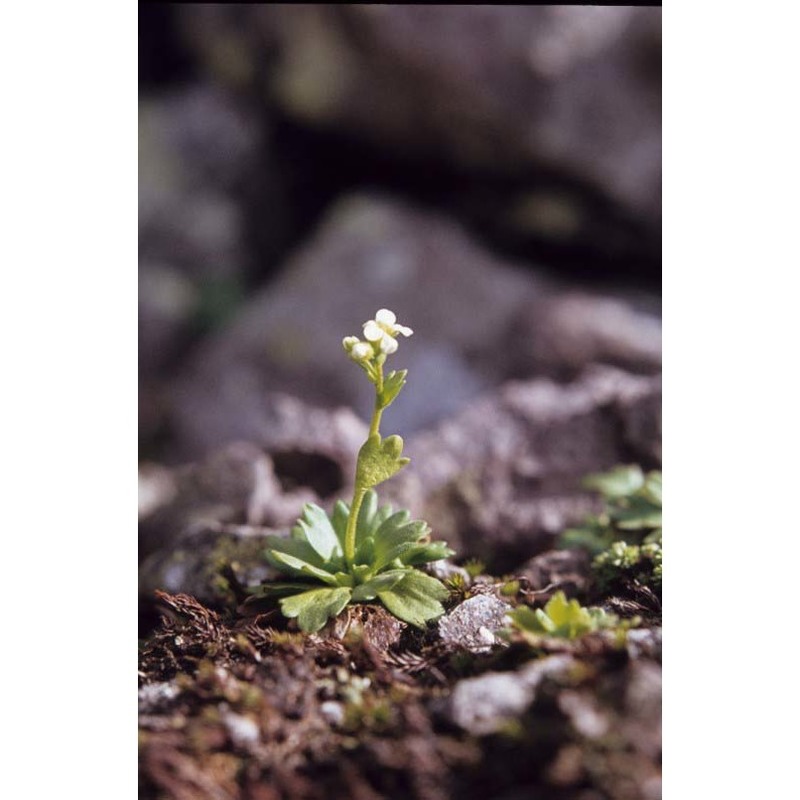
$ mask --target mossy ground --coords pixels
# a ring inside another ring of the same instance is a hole
[[[619,798],[657,797],[660,774],[659,721],[638,716],[629,697],[644,662],[657,669],[657,652],[642,656],[601,636],[590,635],[575,641],[550,641],[535,649],[518,640],[478,656],[439,641],[434,624],[424,633],[401,625],[379,606],[352,606],[318,635],[304,635],[276,612],[253,617],[211,610],[187,595],[161,595],[161,624],[140,645],[140,797],[145,798],[267,800],[282,798],[418,798],[425,800],[478,797]],[[458,681],[490,672],[510,672],[553,651],[572,655],[576,663],[566,677],[543,681],[530,708],[492,734],[478,736],[456,725],[448,711],[448,701]],[[500,591],[504,583],[477,582],[471,590],[454,586],[451,607],[471,592]],[[581,713],[606,720],[600,733],[580,721]],[[523,579],[516,599],[532,601]],[[617,605],[637,602],[630,597],[618,599]]]

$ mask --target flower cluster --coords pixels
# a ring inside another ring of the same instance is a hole
[[[406,337],[410,336],[414,333],[410,328],[397,323],[396,315],[390,309],[380,309],[376,314],[374,319],[366,321],[363,325],[364,342],[353,335],[343,338],[343,346],[350,358],[357,362],[362,363],[369,361],[378,356],[393,354],[398,348],[397,336],[401,334]]]

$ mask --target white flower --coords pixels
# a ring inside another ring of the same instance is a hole
[[[374,356],[374,351],[372,346],[366,342],[360,342],[360,341],[353,345],[350,351],[350,357],[356,361],[364,361],[370,359]]]
[[[412,329],[396,323],[396,314],[387,309],[380,309],[376,314],[374,320],[367,321],[363,326],[363,331],[365,339],[378,345],[381,352],[388,354],[394,353],[398,347],[396,338],[399,333],[407,337],[413,334]]]
[[[354,336],[349,336],[344,338],[342,344],[349,357],[358,362],[369,360],[375,355],[372,345],[367,342],[363,342]]]

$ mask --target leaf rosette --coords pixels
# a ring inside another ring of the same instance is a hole
[[[292,581],[266,584],[254,590],[248,603],[253,604],[265,598],[278,598],[283,616],[297,619],[298,626],[308,634],[318,631],[350,603],[379,601],[396,617],[417,627],[421,627],[445,613],[441,601],[447,598],[449,590],[439,581],[416,568],[422,565],[448,557],[454,553],[444,542],[430,540],[430,528],[424,521],[412,520],[407,510],[394,511],[391,505],[378,506],[377,494],[371,489],[364,496],[356,521],[355,556],[352,565],[348,565],[345,555],[345,541],[350,505],[341,500],[337,502],[330,517],[316,504],[306,504],[302,515],[287,537],[268,536],[267,560]]]

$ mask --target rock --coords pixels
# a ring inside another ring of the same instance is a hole
[[[618,7],[550,6],[391,6],[272,5],[231,8],[187,9],[183,21],[191,44],[218,76],[241,88],[243,71],[252,74],[251,87],[268,86],[269,99],[294,118],[312,127],[353,132],[392,151],[504,174],[535,171],[538,181],[531,180],[531,194],[519,212],[569,226],[574,211],[551,207],[559,202],[534,191],[545,176],[555,173],[586,184],[637,216],[656,224],[660,213],[661,120],[660,115],[661,9]],[[233,47],[241,67],[228,77],[230,59],[219,59],[220,50]],[[269,72],[257,71],[269,53]]]
[[[226,564],[232,566],[238,581],[246,587],[256,586],[266,580],[275,580],[280,574],[265,561],[266,534],[281,534],[278,530],[261,528],[259,533],[247,532],[243,533],[227,532],[220,528],[185,531],[183,536],[150,554],[139,566],[139,594],[146,609],[153,601],[156,590],[190,595],[209,607],[234,606],[237,599],[228,581],[220,572]]]
[[[414,516],[429,521],[436,537],[448,541],[461,558],[479,557],[497,573],[517,569],[535,554],[551,547],[556,535],[594,509],[595,498],[579,486],[583,476],[634,459],[651,465],[650,456],[660,452],[657,439],[640,439],[642,450],[633,448],[627,420],[634,419],[638,427],[653,414],[645,429],[660,431],[660,380],[597,367],[566,387],[544,380],[507,384],[435,430],[415,437],[406,444],[413,465],[380,487],[382,501],[409,508]],[[257,584],[265,569],[256,540],[269,531],[290,526],[308,501],[330,505],[336,497],[348,497],[356,453],[366,435],[365,426],[348,411],[325,412],[288,397],[271,396],[263,408],[261,447],[243,443],[232,444],[195,464],[157,475],[164,486],[162,499],[140,520],[140,550],[142,557],[152,554],[143,568],[142,591],[194,592],[212,603],[229,594],[216,573],[222,560],[236,560],[244,577]],[[580,555],[552,554],[521,569],[538,586],[562,580],[578,589],[581,578]]]
[[[658,465],[660,457],[660,378],[635,376],[611,368],[593,368],[565,387],[546,379],[508,383],[493,395],[488,395],[436,429],[413,438],[405,449],[413,464],[381,489],[383,498],[410,509],[414,515],[429,521],[437,537],[445,540],[463,557],[478,557],[495,573],[518,569],[525,560],[553,546],[556,535],[596,509],[596,498],[581,487],[581,480],[588,474],[636,460],[648,467]]]
[[[154,683],[146,684],[140,687],[138,691],[138,714],[145,715],[162,712],[171,706],[173,701],[180,695],[180,689],[174,682],[166,681],[162,681]]]
[[[511,610],[511,606],[492,595],[482,594],[470,598],[461,603],[438,622],[439,637],[446,643],[476,653],[488,652],[501,641],[495,636],[496,632],[507,625],[506,612]]]
[[[345,718],[345,710],[343,704],[337,701],[329,700],[320,704],[320,712],[324,719],[330,723],[333,727],[341,726]]]
[[[250,717],[230,711],[230,709],[223,708],[220,714],[222,721],[225,726],[232,744],[236,747],[245,750],[249,750],[258,744],[260,740],[260,728],[257,722]]]
[[[269,405],[277,392],[292,395],[313,406],[331,409],[345,405],[367,420],[372,407],[372,388],[341,351],[342,336],[361,333],[361,324],[382,307],[392,308],[417,334],[403,342],[394,364],[409,369],[412,383],[392,407],[385,423],[404,436],[451,416],[482,393],[510,378],[546,375],[568,380],[590,363],[616,364],[645,375],[660,370],[659,321],[655,316],[622,299],[596,293],[577,293],[547,279],[495,258],[449,219],[376,197],[358,195],[337,203],[311,242],[285,266],[281,278],[251,299],[231,325],[208,341],[179,375],[170,393],[171,421],[180,457],[195,458],[235,438],[263,443],[279,434],[284,420]],[[642,439],[645,430],[630,433]]]
[[[661,736],[662,702],[662,667],[651,661],[632,661],[628,669],[628,679],[625,691],[624,733],[636,749],[644,755],[654,759],[660,756],[662,743]]]
[[[534,700],[537,688],[543,679],[565,674],[575,662],[570,655],[553,655],[531,662],[516,672],[502,673],[489,672],[481,676],[458,681],[449,699],[446,713],[450,720],[463,729],[474,735],[481,736],[494,733],[524,713]]]
[[[551,586],[551,591],[563,590],[570,598],[583,592],[588,588],[591,577],[591,559],[586,551],[575,549],[548,551],[532,558],[514,574],[528,579],[530,589],[539,593]]]
[[[238,303],[250,270],[252,257],[247,239],[246,201],[254,176],[263,176],[267,171],[254,168],[261,163],[262,129],[258,119],[223,91],[206,86],[192,86],[139,101],[139,327],[140,437],[150,447],[163,431],[168,405],[161,383],[204,328],[212,328],[227,319]]]
[[[150,510],[139,518],[140,558],[158,549],[169,549],[173,543],[203,531],[222,532],[222,526],[279,527],[291,524],[301,511],[303,503],[319,499],[311,488],[294,487],[288,492],[284,492],[271,458],[254,444],[235,442],[209,455],[204,461],[166,471],[149,465],[143,469],[145,487],[150,487],[153,493]],[[160,481],[161,496],[155,495],[154,480]]]
[[[140,259],[145,262],[166,263],[192,279],[224,279],[240,277],[244,271],[242,188],[248,180],[262,143],[261,122],[228,94],[212,87],[198,85],[139,102],[139,215]]]
[[[626,640],[627,650],[631,659],[636,659],[644,657],[660,661],[662,657],[662,628],[657,627],[655,628],[635,628],[628,631]]]
[[[443,582],[458,576],[465,586],[469,586],[473,580],[469,572],[464,568],[456,565],[446,559],[441,560],[428,563],[424,568],[429,574]]]
[[[608,714],[600,710],[592,692],[585,691],[581,692],[568,690],[560,693],[558,697],[558,704],[560,709],[568,718],[577,734],[588,739],[597,739],[604,736],[609,730],[611,722]]]

